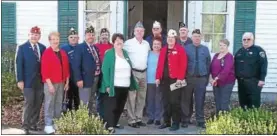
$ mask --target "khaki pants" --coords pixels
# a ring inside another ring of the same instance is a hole
[[[139,72],[133,71],[134,76],[136,80],[139,85],[139,90],[133,91],[129,91],[128,95],[127,104],[127,110],[129,118],[128,122],[130,123],[134,123],[142,121],[143,114],[143,110],[145,105],[146,93],[147,86],[146,77],[146,72],[140,73],[142,72]]]

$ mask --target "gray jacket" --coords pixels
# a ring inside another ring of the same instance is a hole
[[[199,71],[200,76],[209,76],[210,70],[211,57],[210,56],[209,49],[205,46],[201,44],[202,45],[199,45],[198,53],[199,67],[198,65]],[[187,77],[189,77],[193,76],[195,70],[196,64],[196,58],[195,52],[196,54],[196,47],[192,44],[188,44],[190,45],[185,46],[185,50],[187,54],[188,58],[188,62],[187,73]]]

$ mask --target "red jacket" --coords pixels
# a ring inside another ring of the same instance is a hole
[[[50,79],[52,83],[60,83],[65,82],[68,77],[69,79],[70,74],[69,70],[69,61],[66,53],[64,50],[60,50],[62,61],[62,66],[58,57],[55,53],[51,47],[48,47],[43,54],[41,60],[41,67],[42,81],[45,83],[48,78]]]
[[[182,80],[184,79],[186,75],[187,65],[188,61],[187,60],[187,56],[184,48],[178,44],[175,44],[174,48],[173,46],[173,50],[168,56],[168,64],[165,64],[165,61],[167,53],[168,46],[166,46],[162,48],[159,56],[156,75],[156,79],[157,79],[161,80],[163,75],[164,67],[166,65],[168,65],[169,71],[169,77],[173,79],[177,79]]]
[[[112,48],[114,46],[110,43],[106,44],[101,43],[97,43],[96,46],[99,50],[99,53],[101,62],[103,62],[103,60],[105,53],[107,50]]]

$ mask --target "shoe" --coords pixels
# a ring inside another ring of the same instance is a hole
[[[161,124],[160,120],[156,120],[155,123],[156,126],[162,125]]]
[[[128,126],[135,128],[139,128],[138,124],[136,123],[131,123],[127,125],[130,125]]]
[[[29,135],[30,134],[29,129],[24,129],[24,133],[27,135]]]
[[[163,129],[169,127],[170,127],[170,125],[165,123],[163,124],[160,126],[159,125],[159,129]]]
[[[111,134],[115,133],[115,129],[112,127],[110,127],[106,130],[108,130],[110,134]]]
[[[33,126],[29,128],[31,129],[29,130],[34,131],[39,131],[38,127],[37,126]]]
[[[188,128],[188,123],[182,123],[181,126],[183,128]]]
[[[205,123],[197,123],[197,126],[202,128],[206,128],[206,127]]]
[[[141,121],[140,121],[138,122],[137,123],[138,126],[143,126],[143,127],[147,125]]]
[[[150,119],[147,121],[148,126],[149,125],[150,125],[154,123],[154,120]]]
[[[46,134],[54,134],[55,132],[54,128],[52,127],[54,126],[45,126],[44,131]]]
[[[173,124],[169,129],[169,131],[175,131],[179,129],[179,125],[175,124]]]
[[[124,129],[124,126],[121,126],[120,124],[117,124],[117,125],[113,127],[119,129]]]

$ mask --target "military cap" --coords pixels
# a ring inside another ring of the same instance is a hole
[[[100,30],[100,34],[108,32],[106,33],[110,33],[109,32],[107,28],[103,28]]]
[[[168,32],[167,36],[170,37],[176,37],[177,36],[177,32],[175,30],[171,29],[168,31]]]
[[[144,27],[141,21],[140,21],[136,23],[135,28],[144,28]]]
[[[91,26],[87,28],[85,32],[86,33],[94,33],[95,31],[93,26]]]
[[[179,28],[185,27],[186,28],[187,28],[186,24],[182,23],[184,22],[179,22]]]
[[[41,34],[40,28],[36,26],[35,26],[31,28],[30,32],[32,33]]]
[[[192,32],[192,34],[196,33],[197,34],[201,34],[200,29],[194,29]]]
[[[73,27],[69,30],[68,35],[68,36],[73,35],[77,35],[78,33]]]

